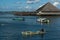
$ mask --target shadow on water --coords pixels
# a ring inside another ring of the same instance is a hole
[[[28,35],[22,36],[22,40],[45,40],[44,36],[46,35],[44,34],[40,34],[42,35],[30,35],[26,36]]]
[[[42,40],[44,40],[44,36],[46,35],[42,34],[41,36]]]

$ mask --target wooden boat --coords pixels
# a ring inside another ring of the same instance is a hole
[[[47,32],[36,31],[37,32],[28,31],[24,31],[26,32],[21,32],[22,35],[34,35],[45,34]]]

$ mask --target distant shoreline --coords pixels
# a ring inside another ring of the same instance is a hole
[[[14,13],[14,15],[21,16],[60,16],[60,14],[43,14],[37,15],[37,13],[30,13],[24,12],[26,13],[22,12],[24,13]]]

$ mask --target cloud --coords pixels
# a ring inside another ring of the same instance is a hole
[[[27,1],[27,4],[33,4],[33,1]]]
[[[58,1],[56,0],[50,0],[53,1]]]
[[[41,7],[46,4],[43,4],[38,7],[39,8]]]
[[[56,2],[60,1],[60,0],[51,0],[55,2]]]
[[[41,0],[35,0],[35,2],[39,2]]]
[[[27,0],[27,4],[37,3],[41,0]]]
[[[56,6],[60,4],[59,2],[54,2],[53,5]]]
[[[22,3],[19,1],[15,3],[20,4]]]
[[[29,6],[24,7],[27,9],[31,9],[31,7]]]
[[[60,0],[51,0],[54,2],[53,5],[56,6],[60,5]]]

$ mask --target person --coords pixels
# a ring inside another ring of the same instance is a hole
[[[45,30],[43,29],[41,29],[41,32],[45,32]]]

